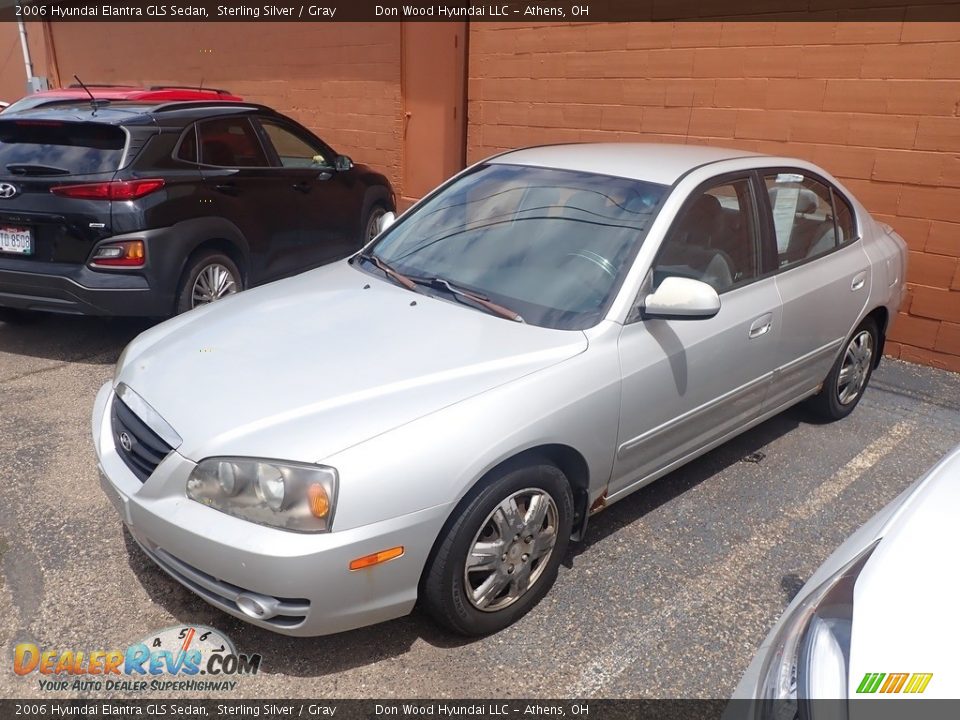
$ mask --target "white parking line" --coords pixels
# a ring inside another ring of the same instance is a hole
[[[825,509],[847,488],[908,438],[917,425],[917,420],[912,417],[899,422],[871,443],[847,463],[828,480],[817,487],[804,502],[784,510],[777,520],[758,527],[751,537],[736,546],[725,560],[691,581],[666,604],[667,609],[656,624],[643,627],[632,633],[621,634],[615,642],[606,647],[605,653],[584,667],[577,682],[570,688],[571,697],[598,697],[610,683],[644,658],[656,653],[656,643],[643,647],[646,641],[665,627],[670,617],[707,604],[724,584],[724,579],[741,575],[749,567],[760,562],[768,551],[777,545],[795,523],[812,518]]]

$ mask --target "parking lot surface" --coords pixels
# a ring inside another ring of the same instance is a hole
[[[153,566],[129,538],[99,487],[88,426],[95,390],[109,378],[122,347],[147,325],[142,322],[50,317],[26,326],[0,324],[0,582],[0,640],[9,664],[14,644],[33,641],[42,647],[77,650],[123,648],[164,627],[199,622],[225,631],[242,652],[263,654],[261,675],[244,679],[230,697],[437,698],[536,697],[727,697],[760,641],[807,577],[846,536],[906,487],[960,439],[960,376],[885,359],[854,415],[836,424],[820,424],[799,408],[788,411],[645,488],[591,519],[586,542],[572,546],[555,587],[538,607],[516,625],[492,637],[470,641],[445,635],[420,614],[332,637],[290,639],[249,626],[211,608]],[[8,664],[0,673],[0,697],[37,697],[37,675],[17,677]]]

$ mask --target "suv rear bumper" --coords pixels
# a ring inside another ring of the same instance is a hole
[[[46,272],[25,271],[9,267],[11,262],[0,260],[0,307],[71,314],[96,315],[162,316],[171,314],[172,297],[154,291],[143,276],[125,275],[108,275],[94,272],[84,267],[47,264],[43,268]],[[61,268],[70,272],[55,274]]]
[[[167,266],[166,258],[156,257],[153,249],[159,246],[158,239],[164,239],[167,229],[111,237],[100,242],[113,242],[129,238],[143,238],[147,244],[147,266],[135,271],[96,271],[85,265],[43,262],[12,257],[0,257],[0,307],[70,314],[109,316],[171,316],[179,268]]]

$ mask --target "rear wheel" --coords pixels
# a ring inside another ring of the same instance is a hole
[[[879,335],[876,323],[872,318],[867,318],[861,323],[848,340],[842,353],[838,358],[827,377],[819,394],[811,398],[808,402],[809,407],[818,414],[829,420],[839,420],[850,414],[859,402],[872,374],[879,346],[878,340]]]
[[[179,314],[200,306],[205,305],[241,291],[243,289],[241,273],[232,259],[220,251],[211,250],[202,252],[191,259],[182,277],[177,300],[176,313]]]
[[[430,613],[439,623],[460,634],[475,636],[496,632],[510,625],[534,607],[552,586],[569,541],[573,515],[573,499],[568,481],[560,470],[550,465],[540,464],[506,471],[483,488],[458,515],[442,537],[424,579],[423,598]]]

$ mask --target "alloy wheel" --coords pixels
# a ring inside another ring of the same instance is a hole
[[[192,300],[192,307],[196,307],[210,303],[229,295],[235,294],[238,290],[236,279],[228,267],[218,263],[211,263],[203,268],[198,275],[194,283],[191,296]]]
[[[375,207],[369,216],[366,233],[365,241],[368,242],[374,239],[379,233],[379,229],[380,219],[387,213],[382,207]]]

